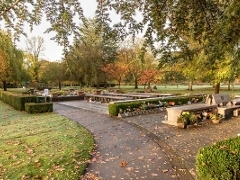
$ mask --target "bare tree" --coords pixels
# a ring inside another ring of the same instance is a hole
[[[40,59],[44,54],[45,47],[44,46],[44,39],[41,37],[33,37],[29,39],[27,39],[26,44],[26,50],[25,59],[26,59],[29,71],[31,74],[34,81],[38,82],[39,80],[39,72],[41,64]]]

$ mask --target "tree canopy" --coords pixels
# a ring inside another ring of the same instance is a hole
[[[76,23],[73,19],[75,18],[84,19],[83,12],[82,8],[78,0],[72,0],[68,1],[62,0],[54,1],[56,0],[35,0],[37,1],[29,0],[11,0],[7,1],[0,2],[0,21],[4,21],[6,29],[13,34],[14,38],[18,39],[20,33],[25,34],[23,28],[25,23],[28,23],[31,30],[34,28],[34,25],[39,25],[44,17],[48,21],[50,22],[51,26],[45,30],[47,33],[51,32],[55,32],[55,37],[52,38],[61,45],[65,47],[69,47],[69,41],[68,37],[73,34],[75,34],[78,29],[78,25]]]
[[[161,64],[169,63],[172,64],[184,61],[189,63],[201,70],[205,69],[207,76],[212,78],[211,81],[217,84],[224,80],[233,80],[238,73],[238,67],[235,73],[228,68],[236,66],[239,58],[240,18],[240,0],[180,0],[176,1],[170,0],[104,0],[97,0],[98,5],[96,13],[96,31],[101,32],[101,36],[105,42],[112,36],[116,36],[122,38],[126,35],[131,34],[134,38],[138,32],[143,32],[145,39],[144,46],[150,46],[155,54],[159,59]],[[23,33],[23,27],[24,23],[28,23],[31,29],[36,25],[40,24],[44,16],[51,25],[45,32],[55,32],[54,40],[64,47],[66,55],[68,51],[67,48],[70,47],[69,37],[73,35],[78,39],[80,26],[86,23],[86,19],[83,14],[83,10],[81,6],[80,1],[76,0],[64,1],[66,0],[34,0],[8,0],[0,3],[0,21],[4,21],[7,29],[12,32],[15,38],[19,38],[19,33]],[[109,15],[109,11],[114,11],[119,15],[121,20],[114,25],[114,30],[111,29],[111,34],[105,32],[109,31],[111,19]],[[108,46],[102,46],[103,53],[100,57],[109,59],[111,42]],[[141,13],[141,19],[136,15]]]
[[[24,71],[22,66],[23,64],[23,55],[22,51],[19,50],[13,45],[12,40],[8,33],[1,31],[0,32],[0,75],[1,73],[0,79],[3,83],[4,87],[4,90],[6,90],[6,82],[9,81],[20,81],[24,75]]]

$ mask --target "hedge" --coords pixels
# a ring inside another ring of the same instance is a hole
[[[138,101],[136,100],[128,102],[114,103],[110,103],[108,106],[108,110],[110,115],[113,116],[118,116],[119,110],[122,109],[123,111],[130,107],[133,108],[139,108],[142,104],[146,103],[145,104],[151,103],[149,104],[159,104],[159,100],[160,101],[166,105],[164,106],[168,106],[168,103],[171,102],[175,102],[175,106],[176,105],[188,104],[186,103],[193,98],[197,98],[199,102],[203,101],[203,96],[200,96],[196,95],[194,96],[185,96],[169,97],[163,98],[149,99],[143,100],[143,99]]]
[[[25,95],[18,94],[14,94],[10,92],[2,91],[0,91],[0,100],[7,104],[8,104],[14,108],[15,109],[20,111],[24,111],[25,109],[25,103],[30,102],[36,102],[36,98],[35,96]]]
[[[31,114],[35,113],[39,113],[52,112],[53,110],[53,103],[25,103],[25,109],[27,113]]]
[[[239,147],[240,141],[240,137],[235,137],[237,138],[232,138],[227,140],[221,141],[211,146],[206,147],[199,149],[196,159],[196,166],[198,179],[205,180],[239,180],[240,178],[240,145]]]

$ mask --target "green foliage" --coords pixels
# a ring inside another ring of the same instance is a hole
[[[25,96],[18,94],[12,94],[14,93],[0,91],[0,100],[7,104],[8,104],[16,109],[16,110],[23,111],[25,110],[25,103],[28,102],[36,102],[36,98],[35,96],[23,95]]]
[[[25,103],[25,111],[30,114],[39,113],[52,112],[53,110],[53,103]]]
[[[64,51],[69,45],[69,41],[68,37],[73,34],[75,34],[78,27],[73,20],[76,15],[80,19],[84,20],[83,11],[79,1],[70,2],[62,0],[58,1],[49,0],[41,1],[43,0],[31,1],[24,0],[22,1],[18,1],[14,2],[10,1],[7,1],[1,4],[0,9],[0,20],[4,22],[6,27],[9,32],[13,32],[14,38],[18,39],[21,33],[26,35],[23,30],[23,24],[28,23],[31,30],[32,30],[34,25],[39,25],[42,21],[44,14],[48,23],[49,21],[51,26],[46,30],[47,33],[51,32],[55,32],[55,36],[52,38],[64,47]]]
[[[117,40],[116,35],[112,34],[113,30],[109,26],[109,25],[102,21],[103,24],[99,24],[99,19],[93,19],[88,19],[84,22],[79,30],[79,36],[75,37],[73,46],[69,50],[68,54],[65,59],[67,66],[67,73],[75,80],[82,84],[93,85],[97,86],[102,82],[106,82],[106,76],[102,69],[106,64],[111,62],[115,60],[117,48]]]
[[[0,179],[70,179],[68,180],[78,179],[84,173],[88,161],[91,157],[90,153],[93,149],[94,145],[94,140],[92,134],[87,130],[78,124],[54,113],[34,114],[28,114],[17,111],[0,101],[0,132],[3,132],[0,137]]]
[[[215,144],[211,146],[206,147],[199,149],[196,159],[196,167],[198,175],[198,178],[202,180],[224,180],[229,179],[236,180],[240,178],[240,147],[239,145],[240,141],[240,137],[236,137],[238,138],[234,138],[227,140],[218,142]]]
[[[25,72],[22,67],[23,63],[23,55],[22,51],[17,49],[12,41],[10,34],[0,30],[0,72],[1,76],[0,77],[0,81],[18,81],[22,80],[23,75]]]
[[[190,125],[196,123],[198,119],[197,115],[193,112],[182,112],[182,114],[178,117],[177,122],[180,123],[185,123],[186,125]]]
[[[178,105],[178,103],[183,104],[185,104],[194,97],[199,99],[199,102],[201,102],[203,98],[204,97],[198,96],[178,96],[180,97],[163,98],[165,99],[159,98],[148,100],[147,99],[143,101],[142,100],[131,102],[126,102],[110,104],[109,103],[108,108],[109,114],[113,116],[117,116],[119,112],[120,109],[124,110],[123,111],[130,107],[131,108],[139,108],[144,104],[149,104],[147,103],[154,104],[159,104],[159,100],[160,101],[165,105],[163,106],[168,106],[168,103],[171,102],[175,102],[175,105]]]

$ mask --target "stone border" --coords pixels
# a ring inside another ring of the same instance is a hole
[[[140,115],[154,114],[162,112],[166,109],[162,108],[153,108],[155,109],[143,110],[139,110],[127,112],[118,113],[118,117],[121,118],[130,117]]]

